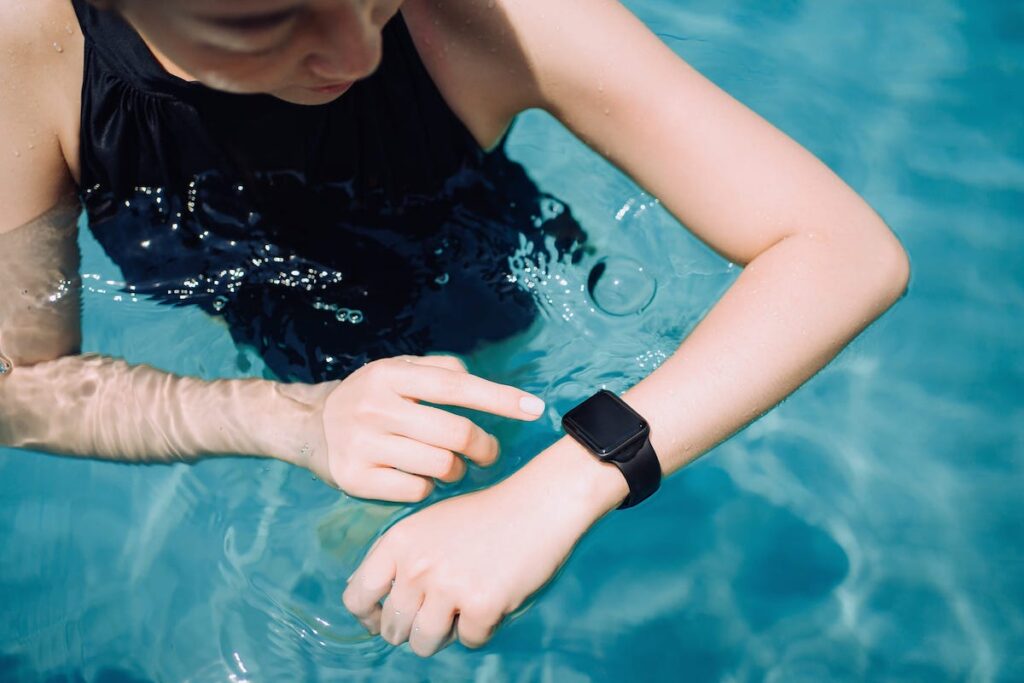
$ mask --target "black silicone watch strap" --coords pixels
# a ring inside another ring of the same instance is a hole
[[[657,491],[661,482],[661,467],[649,437],[644,439],[643,443],[631,458],[625,461],[611,460],[621,471],[628,483],[630,492],[618,509],[625,509],[636,505]]]

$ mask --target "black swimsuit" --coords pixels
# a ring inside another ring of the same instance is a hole
[[[500,339],[524,330],[538,313],[533,298],[510,276],[509,257],[528,242],[541,251],[550,236],[559,256],[578,261],[586,235],[562,203],[537,189],[521,167],[504,154],[505,137],[495,150],[486,153],[444,101],[420,59],[400,12],[383,28],[383,59],[377,71],[328,105],[292,105],[268,95],[232,95],[174,77],[161,67],[136,32],[113,12],[99,11],[82,0],[72,0],[86,41],[81,117],[81,194],[94,235],[123,272],[128,290],[174,305],[196,305],[226,321],[236,342],[256,349],[279,378],[306,381],[342,377],[372,359],[406,353],[419,354],[432,350],[466,353],[484,341]]]

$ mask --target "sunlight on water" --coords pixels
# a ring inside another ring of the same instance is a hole
[[[478,652],[453,645],[428,661],[367,634],[339,603],[344,581],[377,534],[411,509],[348,499],[301,471],[278,462],[230,458],[185,465],[142,467],[0,451],[0,681],[79,675],[88,680],[165,680],[790,681],[931,680],[1011,681],[1024,679],[1024,508],[1019,501],[1024,485],[1024,231],[1019,220],[1024,206],[1024,88],[1024,13],[1014,2],[781,2],[636,0],[628,4],[668,45],[718,84],[817,154],[870,202],[905,243],[914,269],[909,294],[821,373],[772,412],[672,479],[636,514],[607,516],[582,542],[557,579]],[[512,472],[558,436],[560,415],[599,386],[622,392],[661,364],[739,273],[677,224],[660,204],[540,112],[519,119],[508,148],[552,198],[535,218],[543,223],[569,209],[590,234],[589,252],[576,264],[524,238],[508,262],[508,279],[530,293],[542,315],[528,330],[465,357],[473,372],[538,393],[548,402],[547,414],[533,424],[474,415],[502,441],[503,461],[436,492],[431,500],[492,483]],[[83,230],[84,349],[202,377],[271,376],[259,354],[235,346],[223,322],[193,307],[167,308],[123,287],[123,276]],[[362,310],[325,302],[339,326],[363,325]],[[0,355],[0,376],[11,364]]]

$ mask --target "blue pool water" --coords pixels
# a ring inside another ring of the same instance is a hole
[[[556,580],[481,651],[452,646],[427,661],[366,635],[338,601],[344,581],[376,531],[409,509],[345,500],[306,473],[278,463],[228,457],[190,466],[129,466],[0,450],[0,680],[193,681],[859,681],[1019,681],[1024,679],[1024,229],[1024,5],[996,0],[778,2],[633,0],[628,5],[688,62],[820,157],[875,207],[908,247],[914,272],[908,295],[815,378],[766,416],[666,482],[661,492],[633,513],[606,517],[585,537]],[[540,393],[550,404],[546,418],[527,424],[480,419],[502,437],[504,459],[497,471],[473,472],[457,490],[501,479],[558,436],[558,415],[601,383],[621,391],[657,367],[735,277],[736,270],[697,242],[648,196],[544,115],[530,112],[517,123],[509,147],[543,188],[564,199],[591,235],[599,254],[623,266],[642,261],[658,282],[654,298],[640,316],[621,318],[590,310],[578,289],[587,273],[555,265],[538,271],[536,253],[518,263],[523,281],[534,285],[547,315],[530,335],[467,358],[472,371]],[[260,374],[258,358],[240,358],[225,330],[196,310],[160,308],[117,292],[119,274],[85,233],[85,349],[207,377]],[[605,306],[635,306],[648,283],[639,281],[622,297],[609,291]]]

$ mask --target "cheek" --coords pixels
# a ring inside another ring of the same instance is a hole
[[[274,91],[290,85],[300,73],[305,48],[300,41],[293,40],[266,54],[248,54],[230,51],[205,43],[187,31],[173,29],[173,22],[168,22],[167,28],[156,26],[145,33],[153,40],[154,47],[189,78],[215,89],[231,92],[248,94]]]
[[[291,85],[300,71],[301,55],[288,50],[281,50],[265,55],[250,55],[229,53],[207,47],[191,45],[182,47],[180,58],[174,60],[196,80],[211,88],[231,92],[248,94],[271,92]]]
[[[281,60],[267,60],[248,57],[242,58],[208,60],[197,65],[194,74],[195,79],[212,88],[229,92],[244,93],[265,93],[288,86],[294,78],[295,67]]]

